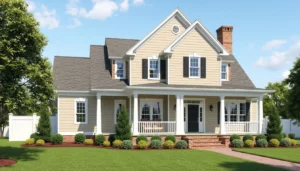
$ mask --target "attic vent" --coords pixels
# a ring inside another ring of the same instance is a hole
[[[174,34],[178,34],[180,31],[180,30],[179,26],[175,25],[174,25],[172,29],[172,31]]]

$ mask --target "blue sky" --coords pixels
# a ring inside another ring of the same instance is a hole
[[[234,26],[233,35],[233,53],[256,86],[262,88],[266,86],[268,82],[280,81],[288,75],[288,71],[292,66],[296,56],[300,56],[300,9],[299,11],[300,2],[291,0],[283,1],[278,0],[268,1],[255,0],[247,1],[193,0],[26,0],[29,5],[29,10],[41,24],[41,30],[47,37],[49,42],[43,53],[52,62],[55,55],[66,56],[89,56],[89,45],[94,44],[99,45],[104,44],[105,37],[141,39],[155,27],[177,7],[192,21],[199,19],[215,36],[215,30],[222,25],[230,25]]]

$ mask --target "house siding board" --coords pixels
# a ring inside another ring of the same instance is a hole
[[[169,84],[188,85],[199,85],[216,86],[220,86],[221,81],[220,80],[220,62],[217,57],[218,55],[212,46],[201,36],[199,32],[193,29],[174,47],[173,53],[170,59],[169,70],[171,74],[169,76],[170,78]],[[202,57],[206,57],[206,78],[204,79],[190,78],[186,78],[181,71],[183,71],[183,56],[187,56],[196,53]],[[177,73],[173,75],[172,73]]]
[[[251,122],[255,122],[258,121],[258,105],[257,101],[251,101],[250,110],[250,120]]]
[[[142,60],[140,59],[146,59],[150,56],[154,56],[158,57],[163,50],[167,47],[179,36],[184,32],[186,28],[185,27],[176,17],[174,17],[171,19],[159,30],[148,40],[136,51],[136,54],[131,64],[134,66],[131,70],[131,85],[145,84],[150,83],[157,83],[161,80],[142,79]],[[172,28],[174,25],[178,25],[180,29],[180,33],[176,34],[172,34]]]

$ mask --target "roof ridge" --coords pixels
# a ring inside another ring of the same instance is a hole
[[[121,38],[115,38],[107,37],[104,39],[113,39],[126,40],[134,40],[139,41],[141,39],[135,39]]]
[[[90,57],[86,56],[87,57],[77,56],[54,56],[54,57],[67,58],[79,58],[90,59]]]

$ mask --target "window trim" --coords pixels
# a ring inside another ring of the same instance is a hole
[[[115,100],[114,103],[114,124],[117,124],[117,105],[115,104],[122,104],[126,106],[126,100],[120,100],[122,99],[118,100]]]
[[[228,81],[228,63],[222,63],[221,66],[221,80],[224,81]],[[223,79],[222,76],[223,73],[222,68],[225,64],[226,68],[226,79]]]
[[[76,98],[74,101],[74,124],[88,124],[88,99],[86,98]],[[77,122],[77,102],[84,102],[85,104],[85,122]]]
[[[160,58],[155,56],[150,57],[152,56],[148,57],[148,79],[153,80],[160,80]],[[150,75],[150,61],[153,60],[157,60],[158,62],[158,78],[151,78]]]
[[[228,108],[227,109],[227,115],[225,112],[225,108],[224,109],[225,116],[224,117],[228,116],[227,117],[227,121],[224,122],[247,122],[245,121],[240,121],[240,116],[243,115],[241,116],[246,116],[247,112],[246,107],[246,100],[226,100],[225,102],[225,106],[223,106]],[[230,114],[231,109],[229,107],[231,106],[228,104],[233,103],[237,104],[237,115],[232,114],[232,115],[237,116],[237,121],[230,121],[231,112]],[[240,114],[240,105],[241,103],[245,104],[245,114]],[[224,119],[225,121],[225,118]]]
[[[142,118],[142,104],[145,102],[151,102],[151,103],[155,102],[159,102],[160,104],[160,106],[159,106],[161,110],[159,111],[161,111],[160,115],[160,119],[162,122],[164,114],[162,113],[164,113],[163,110],[163,99],[140,99],[140,104],[139,115],[139,119],[141,122]],[[153,109],[152,104],[149,104],[150,108],[150,120],[148,121],[153,121]]]
[[[199,54],[193,53],[195,54],[190,54],[189,57],[189,78],[200,78],[201,76],[201,59],[200,61],[201,57]],[[198,74],[200,75],[197,76],[191,76],[190,67],[191,69],[191,58],[194,58],[192,57],[198,58],[198,66],[199,70]]]
[[[181,30],[180,29],[179,25],[174,25],[173,25],[171,30],[174,35],[175,33],[175,35],[179,34]],[[178,32],[177,33],[173,31],[173,30],[175,26],[179,27],[178,28]]]
[[[126,79],[126,62],[123,60],[116,60],[114,61],[115,67],[114,65],[115,69],[115,79]],[[122,62],[123,64],[123,68],[124,66],[123,71],[123,77],[118,77],[117,74],[118,69],[117,64],[118,62]]]

